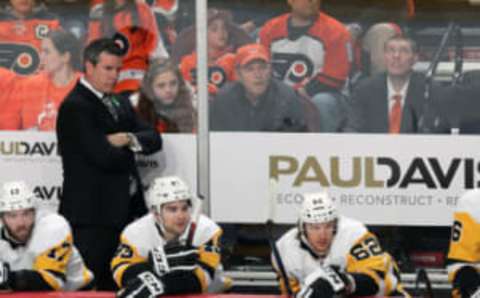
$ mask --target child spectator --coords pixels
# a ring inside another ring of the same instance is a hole
[[[136,98],[136,102],[137,111],[141,118],[153,126],[160,132],[173,132],[190,133],[195,131],[196,123],[196,112],[193,106],[192,101],[193,96],[191,91],[184,80],[177,66],[171,60],[152,62],[142,82],[140,92]]]

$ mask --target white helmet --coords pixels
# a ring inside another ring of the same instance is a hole
[[[317,193],[309,193],[304,195],[304,200],[301,208],[299,218],[300,224],[302,227],[304,223],[324,223],[332,221],[338,218],[338,213],[336,208],[332,201],[326,192],[321,192]]]
[[[13,182],[8,182],[3,185],[2,192],[0,196],[0,212],[7,212],[20,210],[34,208],[35,206],[34,202],[35,196],[24,181],[11,181]]]
[[[178,201],[187,200],[191,200],[192,196],[189,188],[183,180],[176,176],[170,176],[166,177],[159,177],[155,179],[152,183],[146,195],[147,201],[147,205],[148,209],[153,209],[159,213],[162,205],[168,203]]]

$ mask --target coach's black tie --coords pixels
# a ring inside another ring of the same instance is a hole
[[[105,93],[101,100],[103,103],[107,108],[110,113],[115,120],[116,121],[118,121],[118,111],[116,110],[115,103],[116,100],[113,94],[111,94]]]

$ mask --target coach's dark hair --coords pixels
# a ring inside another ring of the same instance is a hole
[[[51,40],[56,50],[61,54],[70,53],[70,64],[73,69],[78,70],[81,68],[81,52],[80,43],[76,36],[70,32],[62,30],[53,30],[48,33],[47,38]]]
[[[104,52],[115,56],[122,57],[124,53],[122,49],[117,45],[113,39],[107,38],[102,38],[94,40],[88,44],[84,51],[83,57],[83,61],[84,65],[89,62],[95,66],[99,61],[99,56]]]

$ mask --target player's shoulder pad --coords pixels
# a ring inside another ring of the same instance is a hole
[[[455,212],[465,212],[471,215],[476,222],[480,223],[480,189],[473,189],[464,193],[460,198],[457,203],[456,209]]]
[[[32,232],[32,237],[30,241],[30,248],[35,252],[42,252],[51,247],[57,245],[68,238],[72,239],[71,238],[71,230],[70,226],[64,217],[58,214],[53,212],[41,211],[37,211],[37,214],[34,228]]]
[[[279,238],[276,242],[277,248],[281,251],[287,250],[292,248],[295,247],[299,247],[299,242],[298,235],[299,233],[298,228],[294,227],[296,228],[292,228],[289,230]]]
[[[207,242],[213,237],[222,231],[218,224],[217,224],[212,220],[206,216],[202,214],[201,214],[198,219],[197,223],[196,224],[196,228],[193,240],[193,245],[195,246],[199,246]]]
[[[146,234],[148,230],[154,228],[155,230],[155,221],[153,213],[149,213],[136,220],[128,225],[127,226],[122,233],[122,236],[126,237],[127,240],[140,238],[139,237],[139,235]]]
[[[343,216],[339,216],[336,237],[338,237],[352,240],[356,240],[360,238],[365,235],[368,231],[365,225],[361,222],[355,219]]]
[[[89,17],[91,20],[99,21],[103,18],[105,9],[103,3],[98,3],[100,4],[97,4],[90,8]]]

